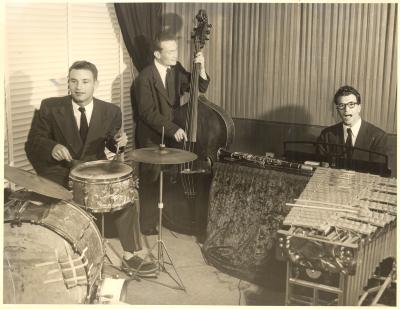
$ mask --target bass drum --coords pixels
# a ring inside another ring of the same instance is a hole
[[[29,304],[38,303],[48,304],[89,303],[93,296],[96,282],[100,276],[105,254],[101,235],[94,222],[85,211],[71,203],[47,198],[30,192],[23,192],[22,196],[13,197],[6,203],[4,211],[4,250],[3,273],[3,303]]]

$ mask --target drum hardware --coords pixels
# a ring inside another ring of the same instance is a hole
[[[65,200],[71,200],[72,196],[71,192],[70,192],[60,185],[52,181],[24,170],[14,167],[8,165],[4,165],[4,178],[24,188],[46,196],[58,199]]]
[[[162,141],[158,148],[156,147],[146,148],[142,148],[134,150],[128,154],[128,157],[134,161],[142,163],[146,163],[163,165],[170,164],[180,164],[190,162],[197,158],[196,154],[183,150],[172,148],[166,148],[164,142],[164,134],[162,134]],[[156,243],[150,248],[147,258],[151,254],[152,250],[157,246],[157,258],[156,262],[158,266],[159,271],[162,271],[168,274],[172,280],[174,280],[180,290],[186,291],[185,287],[175,267],[170,255],[162,238],[162,227],[163,199],[163,171],[162,167],[160,171],[159,190],[159,204],[158,202],[159,213],[158,234]],[[172,276],[165,268],[165,264],[171,265],[177,277],[177,279]],[[167,263],[164,259],[164,252],[169,261]],[[139,267],[135,274],[139,271],[144,262]]]

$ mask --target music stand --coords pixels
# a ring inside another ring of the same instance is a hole
[[[134,150],[127,156],[134,161],[142,163],[162,165],[187,163],[196,159],[197,155],[188,151],[172,148],[166,148],[163,142],[158,147],[142,148]],[[158,225],[159,229],[156,243],[151,247],[149,252],[146,257],[150,256],[151,252],[157,244],[157,262],[158,270],[166,273],[177,283],[179,287],[178,289],[186,291],[185,287],[181,279],[169,254],[165,244],[162,238],[162,216],[164,204],[163,203],[163,171],[161,167],[160,173],[159,186],[159,201],[158,205],[159,211],[159,220]],[[172,266],[177,277],[177,279],[172,276],[165,268],[165,263]],[[136,275],[144,263],[145,258],[134,274]],[[164,259],[164,252],[170,262],[167,263]]]

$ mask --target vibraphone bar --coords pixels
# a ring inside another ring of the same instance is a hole
[[[334,304],[341,305],[360,305],[362,301],[360,297],[377,267],[386,258],[396,256],[396,228],[397,190],[396,179],[385,178],[375,175],[345,170],[341,170],[318,167],[299,198],[292,203],[287,203],[291,208],[283,223],[283,228],[278,231],[278,253],[288,259],[286,304],[302,303],[314,305]]]

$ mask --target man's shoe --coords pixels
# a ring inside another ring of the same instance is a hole
[[[141,277],[152,277],[156,276],[157,267],[155,263],[151,262],[144,261],[143,259],[136,255],[134,255],[134,256],[127,260],[124,258],[123,268],[125,271],[129,271],[136,274]],[[127,265],[124,264],[126,263]],[[129,268],[126,267],[128,266]]]
[[[158,229],[155,227],[147,230],[143,230],[142,233],[142,234],[147,236],[154,235],[158,235]]]

